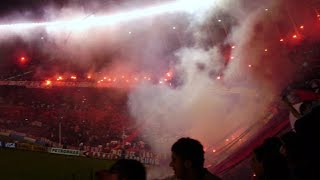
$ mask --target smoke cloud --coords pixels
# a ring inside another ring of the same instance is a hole
[[[207,12],[200,15],[191,17],[186,31],[191,32],[191,43],[175,51],[176,64],[174,64],[175,74],[179,79],[179,86],[175,88],[163,85],[142,84],[134,89],[130,94],[129,105],[132,114],[138,122],[145,122],[145,138],[157,150],[161,152],[170,152],[171,145],[180,137],[189,136],[200,140],[205,145],[206,149],[210,147],[208,158],[218,155],[211,150],[221,147],[228,141],[236,137],[258,122],[262,125],[268,121],[265,117],[270,114],[270,108],[275,102],[279,103],[281,91],[291,82],[301,78],[304,74],[297,74],[303,62],[293,63],[289,57],[290,47],[282,45],[282,38],[294,44],[292,37],[301,24],[313,24],[316,16],[315,10],[310,13],[311,4],[315,1],[302,2],[298,1],[254,1],[246,0],[238,1],[230,0],[217,3],[216,7]],[[231,46],[230,59],[226,61],[225,55],[221,47]],[[310,29],[303,32],[315,40],[319,37]],[[234,151],[228,151],[227,154],[220,153],[221,158],[215,158],[214,165]],[[255,133],[245,139],[250,139]]]
[[[228,0],[217,0],[213,6],[200,12],[167,14],[135,20],[110,26],[92,27],[69,27],[61,28],[50,27],[21,31],[13,29],[0,33],[1,46],[15,38],[49,59],[40,66],[45,66],[50,62],[68,63],[83,68],[85,72],[117,74],[146,74],[159,77],[171,69],[175,77],[172,82],[163,84],[144,82],[130,89],[128,104],[131,115],[142,128],[144,138],[151,145],[154,150],[161,152],[169,152],[171,144],[181,136],[189,136],[198,139],[207,147],[213,148],[222,146],[228,138],[236,137],[254,124],[265,122],[264,118],[269,110],[271,104],[278,99],[282,89],[292,81],[302,77],[297,73],[304,62],[293,62],[289,57],[290,48],[282,42],[293,44],[298,41],[302,33],[296,34],[302,24],[306,27],[303,34],[314,39],[318,38],[317,31],[311,27],[316,16],[316,0],[301,1],[297,0]],[[129,9],[133,7],[140,7],[146,1],[140,1],[118,4],[113,1],[102,3],[98,1],[85,2],[71,1],[67,4],[44,6],[40,20],[50,21],[58,19],[65,20],[80,16],[86,19],[103,14],[117,12],[121,9]],[[15,13],[1,19],[1,22],[22,21],[35,16],[27,12],[21,13]],[[293,35],[298,35],[297,40],[293,39]]]

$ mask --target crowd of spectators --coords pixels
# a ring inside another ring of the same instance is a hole
[[[128,113],[127,104],[127,92],[124,90],[105,88],[39,88],[35,89],[13,86],[0,86],[0,130],[12,130],[18,132],[24,133],[31,137],[48,139],[48,143],[43,145],[50,146],[54,146],[51,142],[59,143],[60,139],[63,147],[70,148],[74,148],[86,151],[104,152],[108,153],[118,149],[132,151],[149,151],[150,149],[147,144],[142,141],[139,134],[137,134],[139,127],[134,122]],[[259,146],[254,149],[251,164],[255,179],[318,179],[317,170],[317,164],[320,159],[319,154],[319,144],[316,140],[318,136],[317,129],[319,127],[320,109],[319,102],[320,84],[320,80],[312,80],[299,85],[291,86],[283,99],[297,119],[294,124],[293,130],[277,137],[272,137],[267,139]],[[295,107],[296,103],[300,106]],[[59,137],[61,131],[61,139]]]
[[[148,145],[144,143],[136,132],[137,128],[129,114],[126,106],[127,98],[126,92],[118,89],[90,88],[73,88],[31,89],[23,87],[7,86],[2,86],[0,89],[0,120],[0,129],[5,130],[13,130],[17,132],[24,133],[32,137],[49,139],[47,146],[52,146],[51,142],[59,143],[60,139],[62,146],[70,148],[78,148],[82,150],[91,150],[103,152],[108,152],[115,148],[123,148],[133,150],[149,150]],[[61,131],[61,137],[58,136]]]

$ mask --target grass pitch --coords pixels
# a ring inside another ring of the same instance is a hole
[[[0,179],[7,180],[44,180],[42,179],[51,180],[93,180],[95,179],[94,175],[97,170],[108,168],[112,165],[113,161],[102,160],[71,156],[57,155],[46,153],[26,151],[12,149],[8,149],[0,148]]]

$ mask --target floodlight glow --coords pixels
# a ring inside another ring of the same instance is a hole
[[[38,22],[25,23],[21,23],[0,25],[0,29],[15,29],[13,30],[21,29],[25,29],[39,27],[71,27],[82,28],[95,26],[108,25],[135,20],[140,18],[156,16],[161,14],[181,12],[192,13],[206,9],[212,6],[217,0],[176,0],[161,5],[139,9],[132,10],[125,12],[116,13],[111,15],[99,16],[90,16],[86,18],[82,17],[77,18],[72,20],[63,20],[51,22],[44,22],[36,23]]]

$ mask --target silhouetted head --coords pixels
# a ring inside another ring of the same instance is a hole
[[[276,137],[272,137],[265,139],[263,143],[263,145],[266,151],[270,153],[279,153],[280,151],[281,146],[283,145],[280,138]]]
[[[257,177],[262,177],[264,175],[263,162],[262,163],[265,152],[265,148],[264,150],[263,146],[260,146],[255,149],[254,148],[253,155],[251,161],[251,167],[252,171],[256,174]]]
[[[171,149],[172,153],[172,160],[170,164],[170,165],[173,169],[175,174],[178,178],[184,178],[186,175],[188,171],[193,170],[201,172],[203,170],[204,162],[204,152],[202,144],[198,141],[194,139],[188,138],[182,138],[173,144],[173,145]]]
[[[145,168],[141,162],[134,160],[122,159],[120,160],[119,160],[111,167],[109,171],[110,175],[110,179],[119,180],[146,180],[146,172]]]

